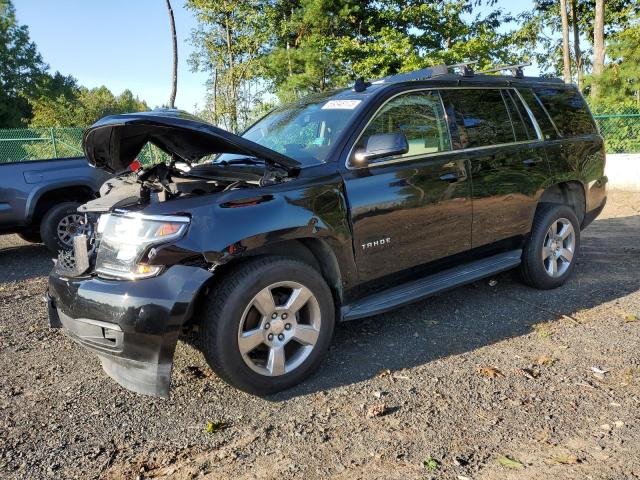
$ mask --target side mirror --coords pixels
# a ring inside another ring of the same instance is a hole
[[[374,160],[386,157],[407,153],[409,149],[407,138],[403,132],[397,132],[393,133],[388,133],[371,135],[367,140],[364,148],[360,148],[355,151],[353,160],[358,165],[364,165]]]

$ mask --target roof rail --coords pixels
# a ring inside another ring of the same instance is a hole
[[[524,78],[523,68],[531,65],[531,61],[526,63],[511,65],[499,65],[483,71],[478,73],[484,74],[497,72],[505,70],[510,70],[513,77],[520,79]]]

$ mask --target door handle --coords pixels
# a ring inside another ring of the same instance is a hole
[[[445,181],[451,183],[457,182],[459,180],[459,176],[455,173],[447,173],[440,176],[440,180]]]
[[[522,161],[523,164],[530,167],[536,166],[538,164],[538,160],[534,159],[526,159]]]

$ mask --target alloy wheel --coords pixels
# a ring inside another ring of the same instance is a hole
[[[74,213],[64,217],[58,222],[57,231],[58,239],[67,247],[73,247],[73,237],[84,234],[89,235],[90,231],[90,225],[85,222],[84,216]]]
[[[560,218],[552,223],[547,232],[543,243],[542,252],[542,259],[545,270],[550,277],[560,277],[567,271],[573,260],[576,242],[576,237],[573,225],[567,218]]]
[[[321,325],[321,318],[319,302],[310,290],[303,285],[292,281],[285,281],[272,284],[264,288],[254,296],[243,313],[238,332],[238,344],[243,360],[253,371],[266,376],[280,376],[295,370],[308,358],[319,338]]]

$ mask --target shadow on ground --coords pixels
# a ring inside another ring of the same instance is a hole
[[[51,254],[43,244],[32,244],[23,242],[16,236],[0,236],[0,264],[2,267],[0,270],[0,284],[24,280],[39,277],[44,275],[48,275],[53,266]]]
[[[575,312],[617,299],[640,289],[640,216],[600,219],[583,232],[581,253],[574,276],[565,286],[551,291],[540,291],[520,284],[516,271],[494,277],[499,282],[493,287],[489,286],[488,279],[379,316],[338,325],[328,358],[315,376],[290,390],[269,398],[275,402],[321,390],[325,390],[366,380],[387,369],[392,371],[418,366],[441,358],[476,349],[509,338],[529,333],[534,324],[553,321]]]

